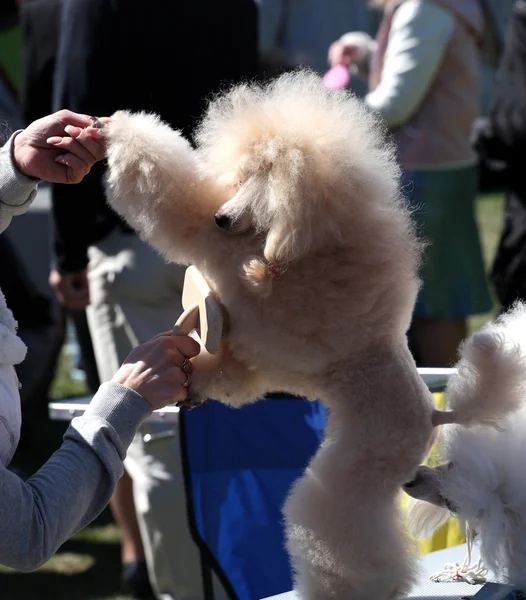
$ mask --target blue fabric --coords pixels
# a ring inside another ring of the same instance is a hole
[[[292,578],[287,554],[284,547],[284,536],[281,510],[291,485],[302,473],[321,442],[327,414],[320,402],[309,402],[301,399],[277,398],[264,400],[238,409],[232,409],[214,401],[185,415],[185,434],[189,481],[195,522],[200,538],[212,553],[235,591],[239,600],[256,600],[292,589]]]

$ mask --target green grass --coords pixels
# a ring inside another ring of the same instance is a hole
[[[500,234],[503,213],[504,199],[502,194],[494,193],[480,196],[476,206],[476,214],[481,238],[481,242],[487,273],[489,271],[495,252]],[[497,311],[497,302],[495,301],[494,306],[494,310],[489,313],[473,316],[469,321],[469,326],[470,332],[476,331],[485,323],[495,315]]]
[[[0,598],[6,600],[128,600],[127,596],[121,595],[119,587],[120,565],[120,535],[107,509],[96,522],[66,542],[56,555],[35,573],[23,574],[0,567]],[[477,203],[477,215],[486,265],[490,265],[497,244],[502,218],[503,199],[501,194],[489,194],[480,197]],[[69,378],[70,366],[67,356],[62,355],[52,389],[52,398],[57,399],[86,393],[85,387]],[[42,460],[59,446],[65,425],[58,423],[48,423],[46,429],[49,435],[41,446]],[[493,316],[494,312],[477,316],[470,319],[470,330],[476,329]],[[40,425],[37,433],[43,429]]]
[[[75,381],[70,377],[71,365],[70,357],[63,353],[60,357],[55,377],[50,390],[50,395],[53,400],[60,400],[66,398],[84,395],[88,393],[87,387],[83,382]]]

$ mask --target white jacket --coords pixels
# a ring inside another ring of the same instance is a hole
[[[0,463],[8,465],[18,444],[20,432],[21,420],[20,400],[18,386],[18,381],[15,370],[14,365],[21,363],[25,357],[27,349],[24,343],[16,334],[17,325],[11,312],[7,307],[4,296],[0,289]]]
[[[17,378],[14,366],[20,363],[24,360],[27,350],[26,346],[16,334],[17,324],[12,313],[8,308],[3,294],[0,289],[0,463],[6,466],[10,462],[19,440],[21,421],[20,401]],[[36,194],[36,185],[39,181],[29,179],[17,171],[11,158],[12,142],[16,134],[0,149],[0,233],[5,229],[11,220],[12,216],[26,212]]]

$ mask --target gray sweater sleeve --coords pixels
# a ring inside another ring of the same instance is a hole
[[[40,180],[28,178],[17,170],[14,164],[12,153],[13,141],[15,137],[20,131],[16,131],[11,137],[5,145],[0,148],[0,233],[7,228],[13,216],[21,214],[27,211],[37,192],[36,187]]]
[[[150,404],[134,391],[115,383],[103,383],[94,397],[84,415],[73,420],[65,435],[63,444],[37,473],[25,482],[4,467],[0,466],[0,564],[24,571],[34,570],[52,556],[64,541],[91,522],[106,506],[123,471],[122,461],[138,427],[152,412]]]

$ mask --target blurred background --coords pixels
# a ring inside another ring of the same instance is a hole
[[[20,326],[20,334],[30,349],[22,371],[23,433],[12,467],[25,477],[40,467],[59,444],[67,424],[48,419],[47,402],[88,394],[98,386],[98,375],[84,314],[75,314],[59,304],[48,282],[50,271],[57,267],[56,223],[52,208],[60,193],[43,183],[28,215],[14,220],[7,233],[0,238],[0,284]],[[85,62],[74,62],[58,73],[61,82],[57,85],[57,55],[68,53],[68,44],[79,42],[85,34],[80,28],[61,29],[61,25],[75,18],[67,11],[88,10],[89,1],[49,0],[2,0],[0,7],[0,137],[4,142],[14,130],[60,107],[61,98],[75,99],[76,87],[63,92],[77,76],[91,92],[97,86],[90,112],[99,114],[109,94],[121,109],[130,108],[125,97],[118,98],[88,41],[74,47],[71,53],[86,52]],[[166,99],[178,96],[180,116],[171,120],[190,134],[200,108],[186,108],[182,99],[192,88],[204,106],[213,86],[206,80],[221,61],[221,45],[230,43],[221,34],[221,12],[240,15],[240,6],[250,2],[218,2],[194,1],[194,10],[187,10],[188,1],[167,0],[144,3],[128,0],[136,12],[131,34],[136,46],[128,55],[116,57],[109,40],[113,34],[97,0],[91,5],[99,36],[97,43],[104,47],[111,72],[123,72],[138,98],[144,97],[144,105],[156,107],[151,94],[153,78],[163,77]],[[226,62],[216,80],[232,81],[246,76],[264,78],[305,64],[323,75],[328,69],[329,46],[349,31],[363,31],[375,38],[383,16],[365,0],[252,0],[258,27],[246,27],[247,34],[231,52],[257,55],[257,67],[243,65],[238,75],[229,74]],[[97,521],[66,543],[53,559],[33,574],[22,574],[0,567],[0,597],[4,600],[46,599],[113,600],[146,596],[122,588],[121,532],[108,508]],[[506,163],[478,154],[478,190],[474,209],[491,300],[488,310],[468,315],[468,330],[473,332],[502,308],[489,278],[505,222]],[[479,117],[490,115],[495,94],[495,77],[504,52],[508,23],[515,4],[514,0],[479,0],[484,17],[484,36],[479,55]],[[350,86],[360,97],[367,94],[367,79],[352,76]],[[205,28],[211,19],[216,25],[215,49],[207,45]],[[186,31],[173,47],[165,39],[179,36],[182,27]],[[165,67],[170,73],[144,58],[145,54]],[[238,30],[244,30],[244,17],[239,17]]]

